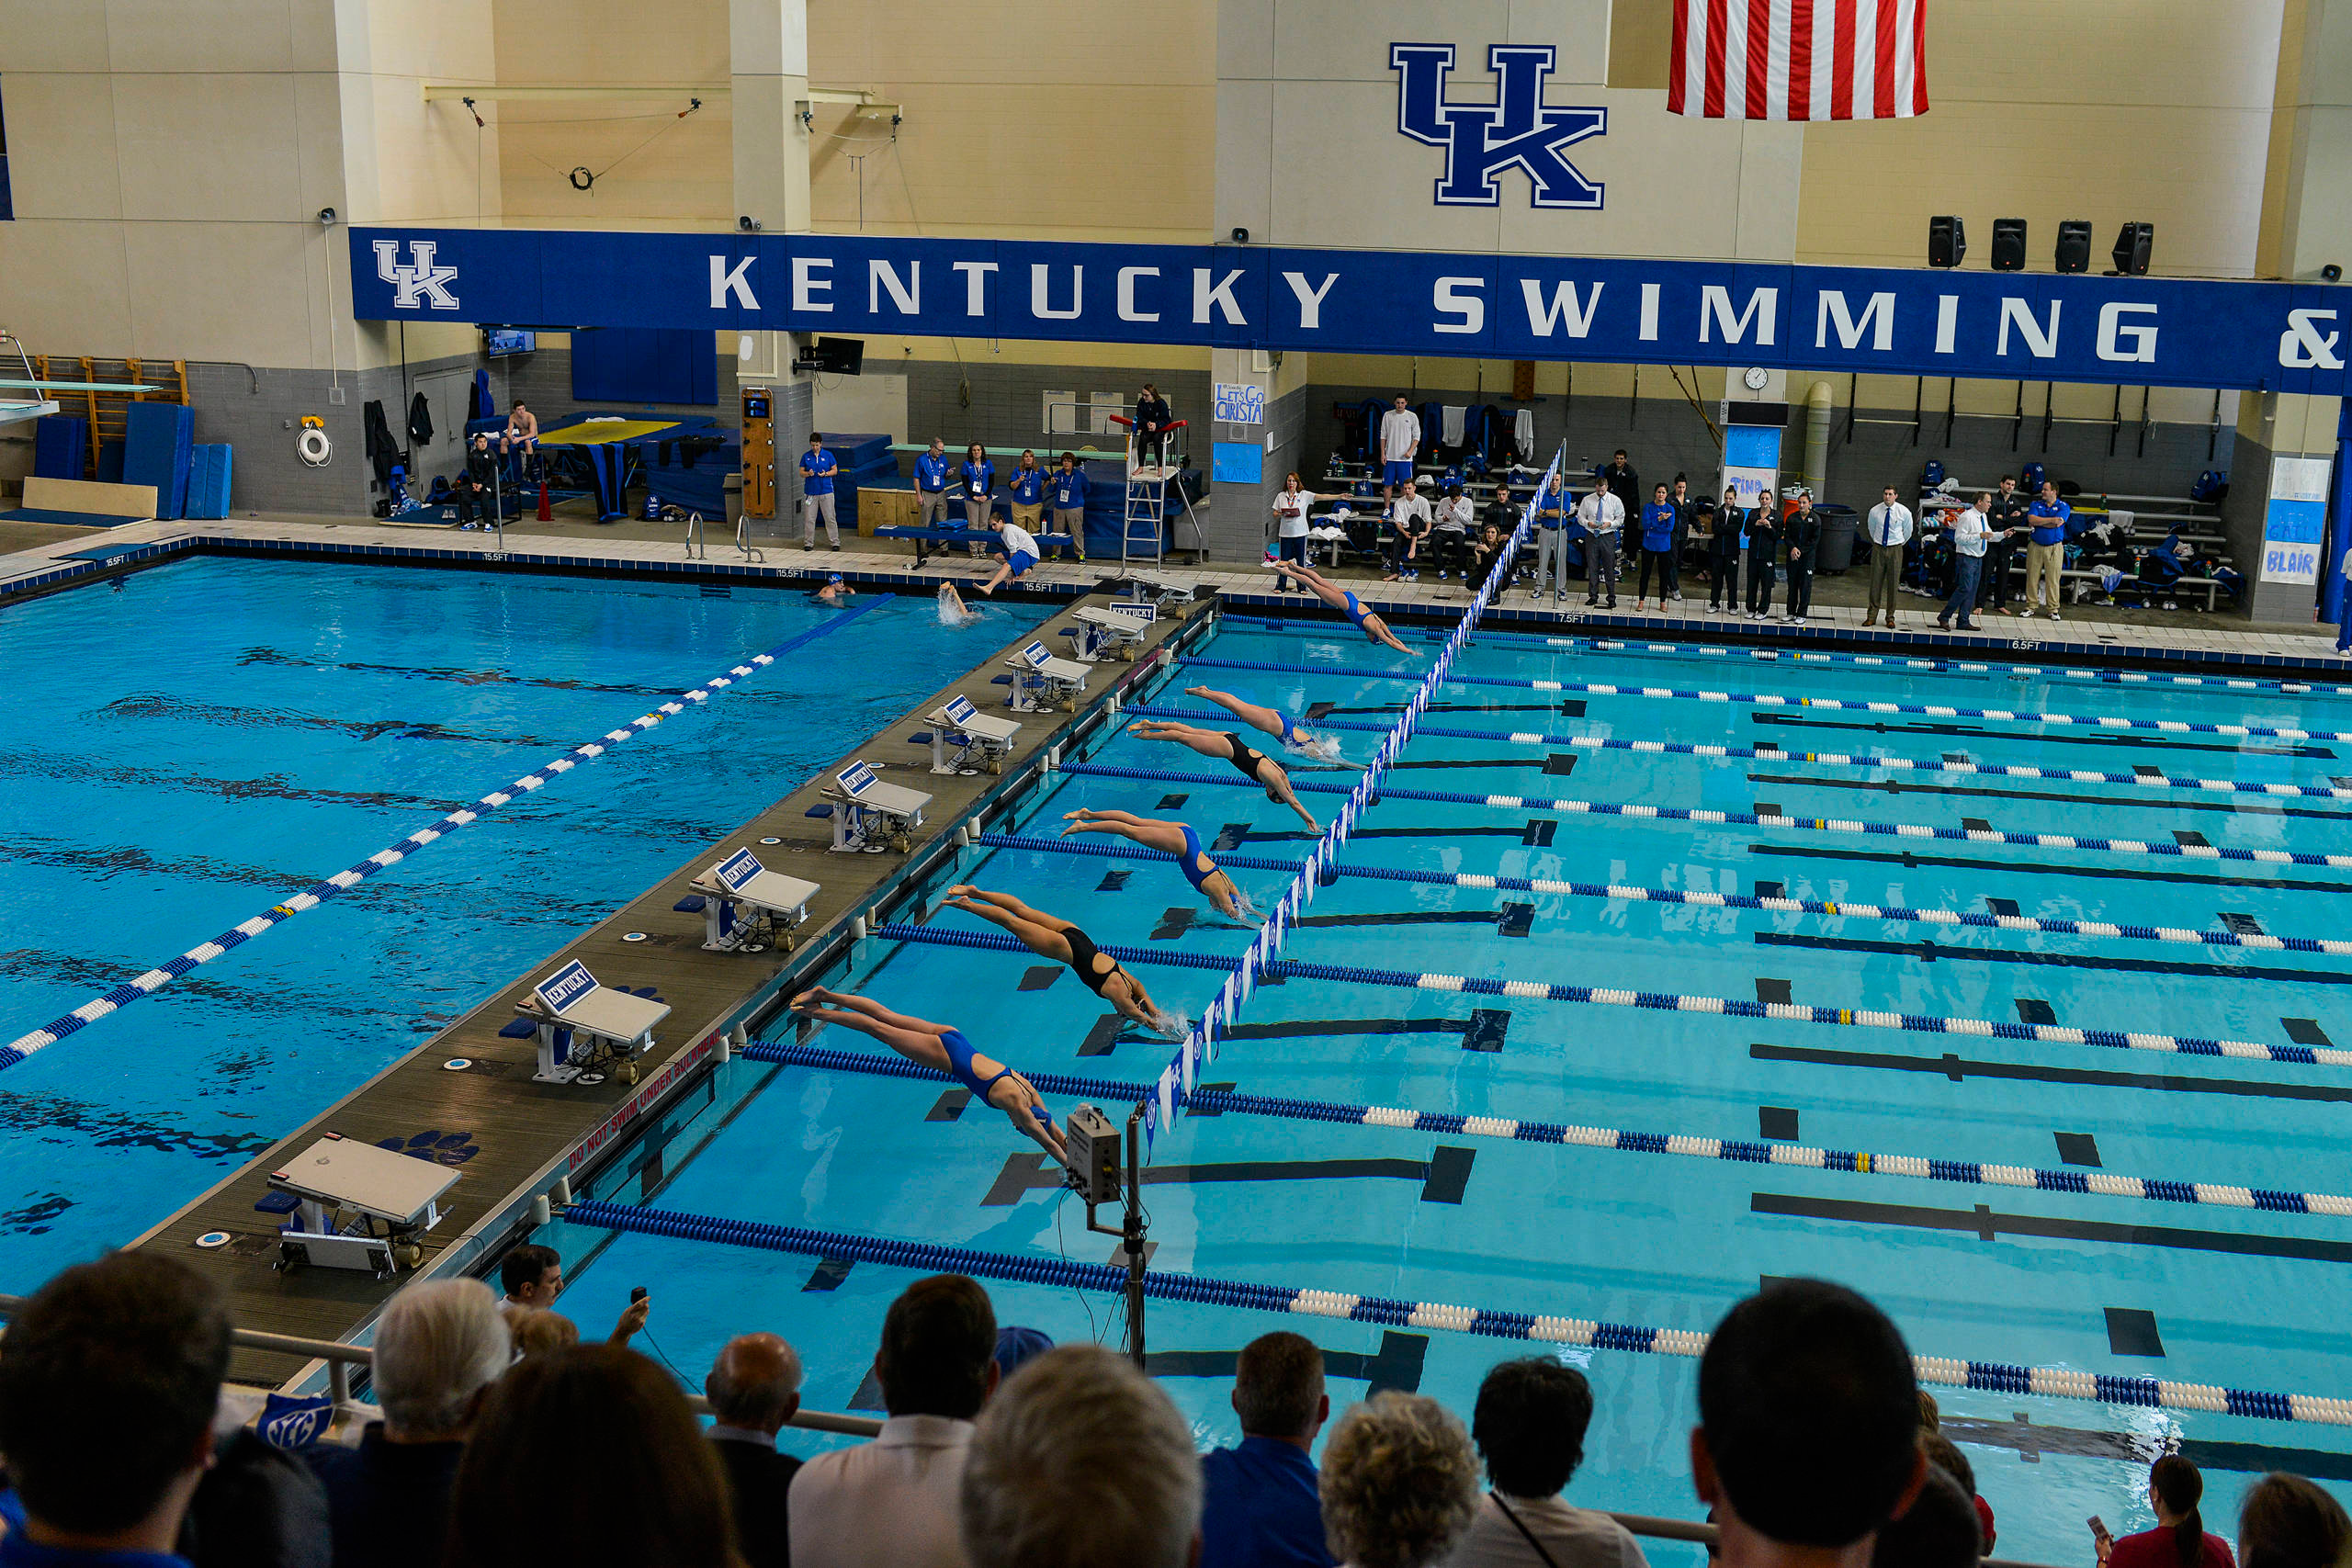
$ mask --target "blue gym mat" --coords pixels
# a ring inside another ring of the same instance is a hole
[[[0,522],[33,523],[93,527],[112,527],[147,520],[118,515],[79,512],[21,508],[0,513]]]

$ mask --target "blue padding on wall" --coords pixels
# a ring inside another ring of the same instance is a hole
[[[185,516],[195,519],[224,519],[229,515],[233,447],[225,444],[196,445],[191,451]]]
[[[653,403],[700,406],[717,404],[717,363],[714,333],[707,330],[608,328],[575,333],[571,338],[571,393],[582,403],[616,402],[625,405]]]
[[[154,485],[157,497],[155,516],[164,519],[176,519],[184,516],[192,440],[193,410],[184,405],[135,402],[128,404],[121,483]]]
[[[33,477],[77,480],[83,479],[88,454],[88,421],[79,416],[58,414],[43,417],[36,423]]]

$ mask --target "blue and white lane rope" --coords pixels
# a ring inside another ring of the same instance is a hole
[[[1593,899],[1811,915],[2035,933],[2352,956],[2352,940],[2321,939],[2064,919],[1996,915],[1948,909],[1718,893],[1486,874],[1451,873],[1395,867],[1341,864],[1332,868],[1332,875],[1464,888],[1531,892]],[[1175,859],[1127,845],[983,832],[975,840],[985,848],[1116,858]],[[1216,852],[1219,866],[1294,873],[1300,863]]]
[[[1471,976],[1266,958],[1256,963],[1255,972],[1285,979],[1306,979],[1437,992],[1501,996],[1523,999],[1938,1034],[2327,1066],[2352,1066],[2352,1050],[2110,1030],[1757,1001],[1688,994],[1644,992],[1487,976]],[[1004,952],[1026,952],[1017,939],[1000,933],[946,931],[922,926],[890,922],[873,933],[886,940]],[[1219,969],[1233,963],[1228,955],[1158,951],[1121,944],[1100,944],[1100,950],[1123,964]]]
[[[2179,1204],[2250,1209],[2267,1213],[2352,1217],[2352,1197],[2119,1175],[2102,1170],[2053,1169],[1690,1135],[1630,1131],[1509,1118],[1244,1094],[1229,1089],[1194,1088],[1190,1105],[1211,1111],[1650,1155],[1666,1155],[1751,1165],[1766,1165]],[[741,1054],[748,1059],[787,1066],[953,1085],[953,1075],[892,1055],[776,1042],[753,1042]],[[1042,1091],[1109,1104],[1136,1102],[1151,1086],[1062,1075],[1026,1073],[1023,1077]]]
[[[1410,739],[1419,721],[1467,641],[1487,603],[1499,589],[1544,500],[1559,483],[1565,447],[1552,461],[1488,576],[1409,699],[1318,840],[1306,863],[1283,891],[1246,951],[1234,963],[1220,991],[1208,1003],[1156,1081],[1145,1112],[1146,1140],[1153,1145],[1159,1126],[1170,1123],[1196,1084],[1200,1068],[1215,1060],[1217,1040],[1251,993],[1261,966],[1272,962],[1284,944],[1291,923],[1312,897],[1315,879],[1338,859],[1360,813],[1373,805],[1381,779]]]
[[[1567,798],[1496,794],[1487,795],[1381,787],[1377,798],[1676,822],[1712,826],[1768,827],[1821,833],[1988,843],[2098,853],[2329,867],[2352,867],[2352,854],[2334,854],[2083,836],[1836,818],[1800,818],[1789,815],[1606,803]],[[1127,778],[1211,787],[1258,788],[1237,775],[1216,775],[1089,763],[1066,763],[1060,771],[1074,775]],[[1294,777],[1293,787],[1301,792],[1340,793],[1345,786]]]
[[[1147,1269],[1141,1288],[1152,1299],[1629,1352],[1699,1358],[1711,1338],[1702,1332],[1216,1279]],[[1062,1289],[1116,1292],[1126,1288],[1127,1273],[1122,1267],[737,1220],[598,1201],[572,1203],[563,1218],[587,1227],[810,1257],[830,1258]],[[2352,1426],[2352,1400],[1915,1354],[1917,1378],[1928,1384],[2339,1426]]]
[[[97,1021],[165,987],[187,973],[325,901],[539,788],[575,767],[698,705],[772,664],[786,653],[835,630],[886,601],[878,596],[725,671],[594,740],[580,746],[386,848],[164,964],[120,985],[0,1048],[0,1070],[4,1070]]]
[[[1521,745],[1628,751],[1647,754],[1902,771],[2090,784],[2113,784],[2144,788],[2250,794],[2278,797],[2352,800],[2352,788],[2080,769],[2059,769],[1864,753],[1797,752],[1783,749],[1635,740],[1603,736],[1421,726],[1416,733],[1426,737],[1482,740]],[[1136,705],[1127,710],[1131,715],[1205,723],[1232,724],[1234,716],[1224,710]],[[1372,722],[1326,718],[1310,722],[1318,730],[1386,733],[1388,726]]]
[[[1978,660],[1836,653],[1726,645],[1665,642],[1600,637],[1566,637],[1538,633],[1485,631],[1481,638],[1608,652],[1629,652],[1713,658],[1735,661],[1839,664],[1904,672],[2041,677],[2085,683],[2203,689],[2232,693],[2289,695],[2352,696],[2352,686],[2242,677],[2206,676],[2065,666],[1999,664]]]
[[[1511,677],[1451,675],[1454,683],[1490,688],[1621,696],[1781,708],[1978,719],[2055,727],[2295,740],[2352,741],[2352,732],[2138,718],[2038,710],[2016,710],[1724,692],[1692,688],[1623,686],[1611,683],[1537,680]],[[1342,678],[1412,680],[1413,673],[1190,657],[1182,661],[1190,667],[1233,669],[1325,679]]]

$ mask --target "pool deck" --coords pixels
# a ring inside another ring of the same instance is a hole
[[[897,585],[970,581],[977,562],[938,556],[918,570],[909,544],[851,538],[840,553],[763,540],[764,559],[749,559],[729,540],[712,542],[704,558],[688,560],[681,537],[651,538],[645,525],[561,525],[560,531],[537,535],[527,520],[507,530],[503,561],[495,536],[368,521],[264,520],[151,522],[106,530],[102,538],[61,540],[0,556],[0,604],[198,548],[344,556],[360,559],[599,573],[646,570],[716,579],[797,582],[810,570],[839,570],[854,581]],[[1770,646],[1837,647],[1915,653],[1933,649],[1973,656],[2016,656],[2324,669],[2352,668],[2334,649],[2333,626],[2249,622],[2231,615],[2070,606],[2064,621],[1993,616],[1976,637],[1936,632],[1931,600],[1905,594],[1898,630],[1862,627],[1862,574],[1818,578],[1813,615],[1805,627],[1706,613],[1702,596],[1690,595],[1675,614],[1585,613],[1576,596],[1558,608],[1517,590],[1500,596],[1490,623],[1632,636],[1698,636]],[[1303,595],[1272,593],[1270,574],[1248,563],[1170,564],[1153,575],[1216,589],[1230,608],[1321,613]],[[1353,570],[1340,574],[1370,606],[1394,615],[1453,624],[1468,600],[1464,585],[1431,579],[1385,584]],[[1044,592],[1064,597],[1090,590],[1118,564],[1046,561],[1030,578]]]
[[[1133,675],[1151,668],[1151,652],[1211,609],[1203,600],[1172,607],[1150,628],[1141,659],[1101,663],[1076,714],[1028,713],[1001,775],[932,775],[927,748],[907,743],[924,714],[960,690],[986,710],[1001,712],[1001,660],[1028,641],[1027,636],[990,650],[982,662],[707,850],[688,858],[628,904],[492,993],[454,1024],[390,1066],[131,1245],[169,1249],[217,1280],[240,1327],[320,1339],[343,1339],[365,1328],[399,1282],[333,1269],[275,1269],[277,1217],[255,1211],[270,1171],[330,1131],[361,1142],[461,1132],[474,1148],[426,1245],[425,1270],[461,1273],[501,1245],[537,1193],[588,1167],[695,1082],[727,1032],[774,1002],[767,994],[788,969],[831,964],[853,917],[871,909],[909,865],[951,846],[959,823],[993,794],[1014,795],[1036,775],[1030,764]],[[631,1085],[613,1077],[593,1087],[535,1084],[535,1043],[499,1037],[535,982],[578,959],[606,987],[651,987],[673,1010]],[[796,953],[715,953],[702,951],[703,916],[673,910],[693,878],[740,846],[751,847],[770,868],[821,885]],[[805,815],[821,800],[818,784],[859,756],[881,771],[884,781],[933,795],[910,854],[829,853],[830,822]],[[303,1370],[300,1358],[240,1350],[232,1373],[240,1382],[277,1386]],[[228,1245],[201,1250],[198,1236],[225,1231]],[[1060,648],[1053,624],[1034,634]],[[752,679],[790,680],[780,668]],[[461,1057],[473,1066],[452,1071],[443,1064]]]

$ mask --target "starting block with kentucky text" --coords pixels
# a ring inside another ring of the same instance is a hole
[[[911,848],[911,829],[922,824],[922,813],[933,798],[928,794],[880,782],[870,766],[861,760],[842,770],[820,791],[831,804],[832,852],[881,852],[885,846],[904,854]]]
[[[439,1201],[459,1179],[459,1173],[438,1164],[330,1133],[267,1176],[276,1198],[264,1206],[283,1210],[290,1199],[291,1213],[279,1228],[278,1270],[311,1266],[368,1272],[381,1280],[423,1262],[422,1237],[440,1221]]]
[[[932,755],[931,773],[943,775],[969,774],[981,770],[971,765],[976,757],[989,773],[1000,773],[1022,727],[1019,721],[981,714],[969,700],[958,694],[925,715],[925,722],[933,727],[928,737]]]
[[[793,945],[792,931],[806,921],[808,902],[821,890],[819,885],[766,869],[748,849],[738,849],[732,855],[697,875],[691,885],[695,893],[673,907],[680,911],[704,913],[706,928],[705,952],[759,951],[766,944],[756,939],[763,923],[775,946],[789,952]]]
[[[1034,640],[1003,660],[1015,671],[1007,706],[1014,711],[1035,711],[1059,706],[1074,711],[1077,697],[1084,692],[1090,666],[1053,656],[1041,641]]]
[[[670,1006],[626,990],[604,987],[576,960],[537,984],[526,998],[517,1004],[518,1022],[530,1025],[537,1041],[538,1064],[532,1081],[544,1083],[602,1082],[604,1075],[596,1069],[609,1063],[614,1075],[628,1083],[636,1081],[635,1058],[652,1047],[651,1030],[670,1015]]]
[[[1196,587],[1141,574],[1127,574],[1106,581],[1114,588],[1125,586],[1131,600],[1149,602],[1163,609],[1194,601],[1200,592]]]
[[[1150,602],[1116,601],[1104,607],[1080,605],[1073,614],[1081,626],[1074,651],[1080,661],[1098,664],[1113,655],[1123,661],[1133,662],[1143,646],[1146,632],[1158,617],[1158,607]]]

